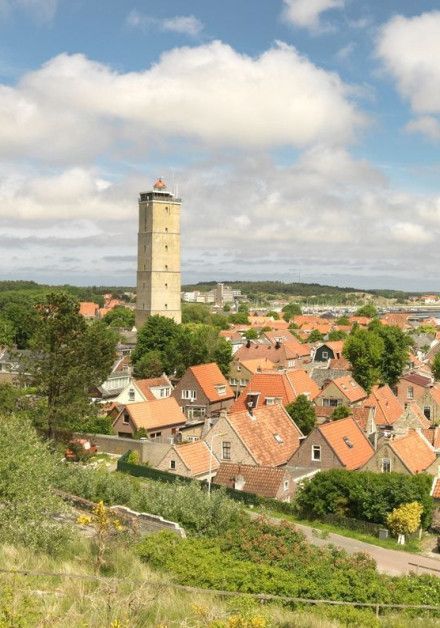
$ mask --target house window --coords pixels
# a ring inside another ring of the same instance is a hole
[[[246,381],[248,380],[243,379],[241,379],[239,380],[240,386],[246,386],[248,382]]]
[[[288,490],[289,486],[289,480],[284,480],[284,490]]]
[[[134,401],[135,399],[135,392],[133,388],[132,388],[130,389],[129,390],[129,401]]]
[[[288,360],[288,365],[289,369],[290,367],[294,367],[295,365],[295,360]]]
[[[280,434],[276,433],[275,435],[274,433],[274,438],[277,443],[282,444],[284,443],[284,441]]]
[[[165,289],[169,288],[168,287],[168,285],[166,282],[165,284]]]
[[[424,407],[424,414],[426,418],[430,420],[431,418],[431,408],[429,407]]]
[[[165,309],[169,308],[168,307],[168,304],[165,304]]]
[[[187,389],[182,391],[181,399],[193,401],[197,398],[196,392],[195,390],[191,390]]]
[[[168,251],[168,245],[165,245],[165,251]]]
[[[312,445],[311,455],[312,459],[312,461],[320,461],[321,459],[321,446],[317,445]]]
[[[165,227],[165,232],[168,232],[168,227]]]
[[[266,405],[270,405],[281,404],[282,400],[280,397],[268,397],[265,399]]]
[[[165,265],[165,269],[168,270],[168,265]]]
[[[328,351],[324,351],[322,352],[322,356],[324,359],[328,359],[329,356]]]
[[[222,395],[226,394],[226,386],[224,385],[219,385],[215,386],[218,395]]]
[[[223,441],[222,444],[222,459],[225,460],[230,460],[231,458],[231,442],[229,441]]]
[[[239,383],[238,379],[234,378],[230,378],[229,382],[231,386],[237,385]]]
[[[414,399],[414,389],[411,385],[407,390],[407,398],[410,399]]]
[[[164,398],[170,396],[168,395],[169,389],[165,388],[161,388],[160,390],[159,388],[159,394],[160,398]]]
[[[176,468],[176,461],[174,460],[170,460],[170,468],[171,470],[175,470]]]
[[[326,407],[336,407],[339,405],[340,401],[341,400],[329,398],[324,398],[323,401],[323,406]]]
[[[128,423],[129,425],[129,416],[125,414],[123,416],[123,423],[127,425]]]
[[[381,462],[381,469],[382,473],[387,473],[391,472],[391,460],[387,458],[383,458]]]
[[[150,438],[153,439],[159,438],[161,436],[161,432],[160,431],[158,432],[153,432],[149,434]]]

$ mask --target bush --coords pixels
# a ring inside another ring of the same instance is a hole
[[[139,464],[140,460],[140,459],[138,451],[131,450],[128,454],[127,459],[127,463],[136,465]]]
[[[396,473],[379,474],[372,472],[355,472],[344,470],[331,470],[321,472],[303,484],[298,490],[295,504],[302,516],[318,518],[329,513],[382,524],[386,523],[386,517],[392,510],[401,504],[416,501],[422,505],[423,509],[421,520],[421,525],[425,528],[429,526],[432,517],[433,501],[430,495],[432,483],[432,478],[424,473],[412,476]]]
[[[394,508],[392,512],[387,515],[387,524],[392,534],[396,536],[400,534],[406,535],[416,532],[420,526],[421,515],[424,508],[417,502],[410,502],[412,503],[403,504],[396,508]]]
[[[188,531],[196,534],[217,535],[230,528],[235,528],[245,516],[242,507],[232,500],[227,498],[223,490],[212,491],[210,498],[199,482],[183,483],[179,482],[167,483],[140,480],[123,474],[85,468],[75,468],[70,466],[59,469],[56,481],[57,488],[95,502],[101,500],[110,505],[125,505],[134,510],[159,515],[167,519],[178,522]]]

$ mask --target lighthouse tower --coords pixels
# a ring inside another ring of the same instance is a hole
[[[145,322],[148,316],[159,314],[174,319],[177,323],[181,323],[181,304],[180,241],[180,210],[182,201],[169,191],[164,181],[160,178],[154,183],[152,191],[141,192],[139,198],[139,219],[138,242],[137,275],[136,327],[139,331]]]

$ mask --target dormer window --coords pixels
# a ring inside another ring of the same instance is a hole
[[[284,441],[280,434],[277,433],[273,435],[275,440],[278,444],[283,444],[284,442]]]
[[[343,439],[344,442],[349,448],[353,448],[353,444],[350,439],[346,436],[344,436]]]
[[[134,401],[135,399],[135,390],[132,388],[130,388],[129,391],[129,401]]]
[[[222,395],[226,394],[226,385],[216,385],[215,388],[217,392],[218,395]]]

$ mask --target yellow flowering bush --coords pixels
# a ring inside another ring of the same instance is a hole
[[[387,515],[387,524],[392,534],[397,535],[401,534],[403,535],[410,534],[417,531],[420,526],[423,509],[422,505],[418,502],[414,501],[409,503],[403,504],[393,509],[393,511]]]

